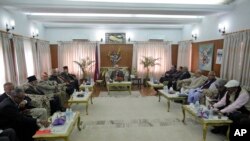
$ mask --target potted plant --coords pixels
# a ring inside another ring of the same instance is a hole
[[[160,65],[160,64],[156,62],[156,61],[160,59],[161,58],[156,58],[143,56],[143,60],[142,58],[140,63],[144,66],[144,67],[146,70],[146,75],[144,79],[144,84],[145,86],[145,82],[149,80],[149,77],[150,67],[154,67],[156,65]]]
[[[95,61],[89,59],[91,58],[87,57],[86,59],[81,59],[81,61],[80,62],[76,61],[72,61],[77,64],[79,64],[77,65],[81,68],[82,72],[82,79],[85,80],[86,80],[88,71],[90,70],[93,65],[93,64]]]

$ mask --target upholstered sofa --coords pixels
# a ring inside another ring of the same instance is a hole
[[[124,76],[124,80],[127,81],[129,80],[129,73],[128,68],[124,67],[126,68],[119,68],[119,70],[123,72]],[[113,68],[108,68],[108,69],[105,74],[105,79],[107,82],[107,79],[109,79],[111,75],[111,73],[116,69],[112,67]]]

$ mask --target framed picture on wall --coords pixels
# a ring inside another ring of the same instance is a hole
[[[221,49],[217,49],[216,60],[216,64],[221,64],[222,62],[223,50]]]
[[[213,54],[214,45],[212,44],[202,44],[204,45],[200,45],[199,48],[199,69],[202,70],[211,71],[212,68]]]
[[[106,33],[105,36],[105,42],[108,43],[126,43],[126,34],[124,33]]]

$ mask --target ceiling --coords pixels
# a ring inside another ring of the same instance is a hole
[[[201,21],[204,16],[224,13],[232,10],[236,0],[219,0],[224,2],[217,4],[199,4],[195,3],[191,4],[185,4],[191,0],[185,0],[186,3],[177,4],[173,3],[169,4],[164,2],[168,0],[155,0],[155,2],[139,2],[135,0],[127,2],[104,2],[101,0],[1,0],[0,5],[10,11],[18,11],[26,14],[29,19],[33,21],[42,23],[47,28],[65,27],[72,28],[77,28],[79,27],[88,28],[147,28],[151,29],[158,28],[162,29],[163,28],[180,29],[186,24],[193,24]],[[172,0],[170,2],[177,2],[181,0]],[[201,2],[201,0],[196,0],[196,2]],[[207,0],[207,2],[210,2],[214,0]],[[203,3],[206,0],[202,0]],[[180,15],[177,17],[173,16]]]

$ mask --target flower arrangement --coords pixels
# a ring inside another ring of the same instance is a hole
[[[81,59],[81,61],[80,62],[76,61],[72,61],[77,64],[79,64],[77,65],[81,68],[83,75],[83,79],[85,79],[87,75],[87,73],[91,68],[93,65],[93,64],[95,61],[89,59],[91,58],[87,57],[86,59]]]
[[[146,75],[146,79],[150,78],[149,77],[149,73],[150,69],[149,71],[150,67],[154,67],[156,65],[160,65],[160,64],[156,62],[156,61],[160,59],[161,58],[156,58],[143,56],[143,60],[142,58],[140,63],[143,64],[144,68],[146,68],[146,72],[147,70]]]
[[[110,58],[110,60],[112,64],[112,66],[116,65],[121,59],[120,48],[116,51],[112,51],[111,54],[109,51],[108,55]]]
[[[137,70],[134,66],[131,71],[131,74],[135,76],[137,76]]]

